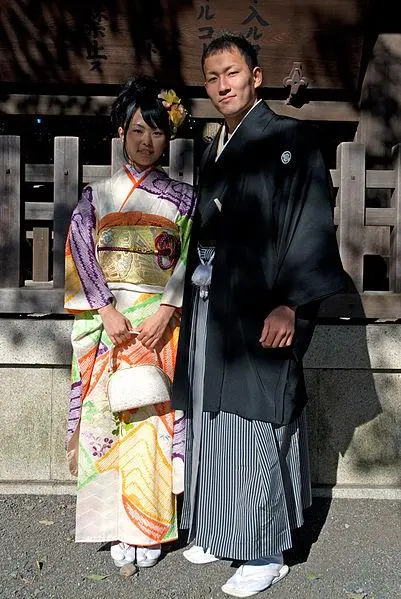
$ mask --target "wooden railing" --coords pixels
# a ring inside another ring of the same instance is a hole
[[[65,240],[72,210],[76,204],[81,184],[108,177],[118,169],[122,160],[119,140],[111,140],[111,165],[79,165],[79,137],[56,137],[54,141],[54,164],[21,164],[20,151],[20,138],[15,136],[0,136],[0,313],[63,313],[64,257]],[[331,298],[322,304],[321,317],[360,317],[394,319],[401,318],[401,159],[398,145],[394,150],[393,168],[385,170],[365,170],[365,148],[361,143],[345,142],[338,146],[336,168],[331,171],[333,186],[338,190],[334,216],[338,229],[338,239],[344,267],[352,279],[355,292]],[[169,173],[173,178],[192,183],[194,172],[192,140],[177,140],[171,141]],[[377,255],[389,261],[389,291],[363,291],[364,255]],[[27,200],[21,203],[21,188],[24,183],[53,183],[53,202],[44,202]],[[32,240],[32,279],[24,280],[21,262],[21,230]],[[389,206],[380,208],[366,207],[366,189],[385,190],[390,199]],[[34,224],[26,231],[26,222]]]
[[[338,226],[337,234],[343,266],[352,280],[356,293],[335,296],[322,305],[321,316],[365,317],[379,319],[401,319],[401,165],[400,144],[393,148],[393,168],[384,170],[365,170],[365,148],[363,144],[355,142],[342,142],[337,149],[336,169],[331,171],[333,186],[338,189],[334,214],[335,222]],[[364,259],[366,255],[379,256],[388,261],[388,291],[363,291],[363,283],[365,271]],[[389,199],[387,207],[366,207],[366,193],[369,189],[387,195]]]
[[[77,202],[82,184],[99,180],[116,172],[122,163],[121,145],[118,139],[113,139],[111,145],[111,165],[79,165],[79,137],[55,137],[54,142],[54,164],[27,164],[21,167],[20,150],[20,138],[16,136],[0,136],[0,313],[63,313],[64,273],[64,250],[71,214]],[[170,162],[167,170],[172,177],[192,184],[194,176],[192,140],[177,139],[170,142]],[[27,237],[32,239],[32,280],[23,280],[20,249],[21,231],[25,229],[23,225],[26,221],[41,223],[27,232]],[[21,204],[21,186],[23,182],[36,184],[53,183],[53,202],[40,202],[26,201]],[[48,278],[49,269],[52,273],[52,280]]]

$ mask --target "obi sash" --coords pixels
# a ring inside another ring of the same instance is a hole
[[[120,212],[106,215],[100,222],[96,250],[97,258],[107,282],[115,282],[164,287],[170,278],[179,257],[181,248],[179,230],[175,223],[166,218],[155,215],[138,212]]]

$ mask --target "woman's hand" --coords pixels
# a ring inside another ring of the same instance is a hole
[[[105,330],[114,345],[118,345],[130,340],[133,334],[132,326],[129,320],[121,313],[110,304],[98,309],[98,312],[101,317]]]
[[[277,307],[271,311],[264,321],[264,324],[261,336],[259,340],[263,348],[281,348],[290,346],[293,340],[295,325],[295,308],[291,308],[283,305]]]
[[[139,332],[136,339],[141,342],[147,349],[153,350],[157,345],[161,339],[171,318],[174,313],[176,308],[173,306],[161,305],[155,314],[146,319],[137,329]]]

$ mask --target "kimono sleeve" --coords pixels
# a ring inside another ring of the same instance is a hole
[[[64,307],[67,312],[74,313],[89,310],[95,310],[113,302],[113,296],[108,286],[95,255],[96,213],[93,201],[93,187],[87,186],[83,191],[80,199],[73,213],[66,243],[65,266],[66,264],[65,295]]]
[[[312,131],[302,126],[295,133],[299,136],[297,143],[296,167],[285,179],[286,183],[283,187],[278,218],[278,271],[275,290],[282,303],[298,306],[321,300],[329,296],[342,291],[346,288],[346,278],[340,258],[333,218],[333,205],[328,172]]]
[[[190,236],[193,220],[193,216],[195,205],[195,195],[194,190],[191,186],[184,184],[183,189],[182,198],[179,207],[179,214],[176,221],[179,229],[180,239],[180,255],[172,275],[165,287],[161,302],[161,304],[166,304],[179,308],[182,306],[185,280],[185,276]]]

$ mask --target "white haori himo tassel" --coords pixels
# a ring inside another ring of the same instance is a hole
[[[214,248],[205,248],[199,245],[198,252],[200,263],[195,270],[191,279],[192,283],[199,288],[199,294],[202,299],[207,299],[211,282],[212,272],[212,263],[214,255]]]
[[[212,269],[212,264],[204,264],[200,263],[197,267],[194,272],[191,279],[193,284],[197,286],[206,286],[210,285],[211,281]]]

